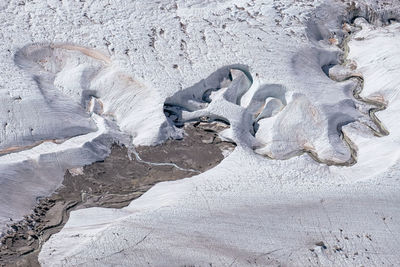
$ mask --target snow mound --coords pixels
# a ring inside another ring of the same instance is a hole
[[[97,108],[92,107],[99,114],[117,123],[121,130],[132,135],[132,144],[150,145],[167,139],[160,130],[161,125],[166,122],[162,114],[162,101],[157,91],[147,86],[142,82],[126,74],[117,68],[108,56],[96,50],[69,44],[33,44],[24,47],[16,53],[15,60],[16,64],[31,74],[37,83],[48,103],[57,107],[56,99],[65,99],[66,104],[72,101],[69,106],[80,106],[82,111],[91,109],[91,106],[97,103]],[[66,112],[74,114],[74,110],[66,110]]]

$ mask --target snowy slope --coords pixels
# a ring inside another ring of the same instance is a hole
[[[375,14],[370,9],[347,6],[331,1],[323,3],[315,1],[179,1],[172,3],[136,3],[128,8],[122,3],[107,6],[112,12],[96,13],[96,5],[89,7],[87,15],[92,21],[108,25],[114,36],[107,39],[113,62],[133,77],[139,77],[183,120],[193,120],[203,116],[229,121],[231,128],[220,135],[236,142],[239,147],[217,167],[193,178],[159,184],[122,210],[92,208],[73,212],[66,226],[45,244],[39,258],[43,266],[72,265],[96,266],[121,265],[145,265],[158,266],[199,265],[203,266],[284,265],[294,266],[315,265],[333,266],[344,265],[399,265],[398,246],[400,213],[398,192],[400,168],[398,147],[400,132],[395,120],[398,113],[400,54],[397,44],[400,38],[397,22],[384,27],[370,26],[361,19],[356,20],[345,54],[336,44],[342,41],[343,35],[340,14],[349,19],[361,14],[377,25],[397,16],[384,10]],[[166,135],[158,135],[159,141],[174,132],[171,118],[164,121],[150,121]],[[121,11],[112,24],[100,16],[106,16]],[[376,112],[377,121],[368,110],[382,105],[387,109]],[[130,41],[132,46],[127,53],[121,39]],[[360,85],[363,89],[359,99],[352,94]],[[199,100],[211,88],[208,102]],[[344,66],[337,66],[341,56],[347,56]],[[258,117],[258,128],[251,128]],[[228,82],[229,71],[234,79]]]

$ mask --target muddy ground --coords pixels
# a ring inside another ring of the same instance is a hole
[[[233,150],[234,144],[221,141],[216,133],[227,127],[218,123],[196,123],[185,126],[185,137],[181,140],[169,140],[162,145],[136,148],[138,158],[124,146],[113,145],[111,154],[103,162],[97,162],[79,169],[70,170],[66,172],[62,186],[55,192],[51,196],[39,199],[37,204],[30,215],[25,216],[24,220],[14,223],[10,221],[10,227],[5,236],[0,239],[0,266],[39,266],[37,257],[43,243],[52,235],[60,231],[67,221],[71,211],[83,208],[94,207],[121,208],[126,206],[134,199],[140,196],[158,182],[164,181],[175,180],[195,175],[205,171],[215,166],[224,158],[222,154]]]

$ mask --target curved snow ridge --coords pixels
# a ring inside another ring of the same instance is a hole
[[[121,71],[113,62],[110,57],[99,51],[85,47],[72,44],[32,44],[26,46],[16,53],[15,58],[16,64],[31,74],[38,85],[47,103],[54,105],[55,99],[61,99],[70,105],[79,107],[81,114],[91,108],[100,115],[109,119],[116,121],[121,130],[132,135],[132,142],[136,145],[152,145],[163,141],[169,137],[168,129],[164,127],[166,120],[162,113],[163,102],[156,90],[141,81],[130,76]],[[92,102],[94,97],[96,103]]]
[[[397,163],[400,157],[400,152],[396,148],[400,141],[400,130],[398,126],[398,115],[400,112],[400,81],[397,76],[400,70],[400,48],[397,46],[400,41],[400,23],[394,22],[384,27],[377,27],[370,24],[363,18],[359,18],[355,20],[355,25],[360,28],[350,39],[348,43],[349,50],[348,61],[347,65],[352,65],[356,67],[356,71],[362,74],[363,80],[363,89],[359,94],[360,98],[379,107],[378,109],[374,108],[367,110],[373,115],[377,110],[381,111],[375,115],[381,124],[384,125],[382,129],[378,127],[374,129],[375,136],[367,135],[371,127],[362,122],[353,124],[346,126],[343,130],[351,139],[358,148],[358,162],[356,166],[350,170],[331,168],[335,173],[339,173],[349,177],[361,172],[368,173],[364,179],[387,171]],[[386,129],[390,129],[390,134],[387,134]]]
[[[27,59],[22,51],[16,53],[15,58],[15,63],[22,68],[30,69],[35,71],[35,75],[26,80],[21,87],[9,91],[1,90],[0,99],[2,103],[0,111],[2,115],[0,121],[0,151],[4,153],[8,153],[32,147],[46,140],[62,140],[96,131],[96,124],[90,119],[90,115],[86,112],[78,105],[69,101],[69,99],[56,93],[52,84],[53,76],[49,73],[38,73],[38,68]],[[36,84],[32,84],[34,79]]]
[[[373,112],[362,113],[358,108],[365,102],[355,94],[350,94],[361,84],[357,81],[341,79],[336,82],[325,81],[333,89],[328,98],[312,96],[300,86],[296,88],[288,88],[282,84],[260,84],[256,89],[250,90],[253,85],[253,78],[249,71],[249,67],[241,65],[231,65],[219,69],[208,77],[193,86],[181,91],[166,99],[164,106],[164,112],[170,122],[177,127],[181,127],[184,123],[192,121],[211,121],[218,120],[230,125],[230,128],[220,133],[220,137],[242,146],[254,149],[256,153],[275,159],[287,159],[291,157],[306,153],[319,162],[331,165],[353,165],[356,161],[357,155],[356,148],[351,141],[342,131],[343,126],[356,121],[363,120],[372,124],[380,125]],[[339,64],[340,48],[327,47],[320,46],[299,52],[292,60],[296,77],[304,77],[308,74],[320,75],[322,80],[327,78],[323,72],[325,66],[334,66]],[[241,100],[245,95],[251,100],[246,102]],[[328,70],[333,77],[336,72],[332,72],[332,68]],[[346,78],[355,75],[351,71]],[[341,97],[340,92],[345,92]]]

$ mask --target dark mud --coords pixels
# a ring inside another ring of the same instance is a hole
[[[149,147],[141,147],[135,148],[139,158],[129,152],[128,148],[117,145],[113,145],[111,154],[104,161],[91,164],[78,171],[67,171],[62,186],[50,196],[40,199],[30,215],[26,216],[24,220],[11,224],[5,236],[0,239],[0,266],[40,266],[37,259],[42,245],[52,235],[60,231],[67,221],[72,210],[93,207],[122,208],[126,206],[134,199],[139,197],[154,185],[159,182],[179,179],[192,176],[205,171],[215,166],[224,158],[222,151],[230,151],[234,149],[234,144],[221,141],[216,133],[227,127],[218,123],[197,123],[185,125],[186,136],[181,140],[169,140],[161,145]]]

